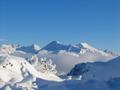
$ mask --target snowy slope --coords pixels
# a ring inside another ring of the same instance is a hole
[[[62,82],[53,82],[41,81],[45,83],[43,84],[39,84],[40,82],[38,79],[36,82],[38,86],[38,89],[36,90],[113,90],[111,89],[110,89],[108,84],[106,82],[102,81],[91,80],[87,81],[81,81],[77,80],[79,81],[75,80],[70,80]],[[118,90],[120,89],[115,89]],[[117,84],[116,86],[118,86]]]
[[[114,55],[110,53],[102,51],[91,46],[86,43],[81,43],[73,46],[71,45],[65,45],[58,43],[60,42],[53,41],[52,44],[45,47],[40,50],[34,45],[33,46],[28,48],[28,47],[22,49],[21,47],[17,47],[13,45],[1,45],[0,48],[0,90],[120,90],[120,70],[119,72],[120,64],[120,57],[116,58],[112,60],[107,60],[114,57]],[[71,71],[68,75],[77,77],[77,79],[73,80],[67,79],[69,80],[63,80],[51,72],[48,72],[44,73],[39,71],[39,67],[35,68],[34,65],[26,60],[31,58],[31,55],[34,62],[35,58],[38,58],[38,60],[42,57],[49,58],[53,59],[53,63],[57,64],[57,69],[67,73],[75,64],[77,64]],[[97,62],[99,61],[104,61],[102,62]],[[79,79],[80,77],[81,75],[81,79]],[[39,52],[39,53],[36,52],[40,51]]]
[[[60,78],[55,75],[51,73],[43,73],[39,72],[29,63],[23,58],[13,56],[5,54],[6,55],[0,55],[0,86],[2,87],[7,84],[12,84],[10,85],[19,84],[17,85],[21,84],[19,85],[27,84],[28,80],[30,82],[34,82],[32,81],[36,80],[36,78],[42,79],[50,81],[63,81]]]
[[[117,82],[115,82],[116,80],[115,78],[115,81],[111,80],[107,82],[103,81],[92,80],[86,81],[78,81],[74,80],[76,81],[70,80],[72,81],[67,81],[59,82],[49,81],[38,79],[37,78],[35,82],[31,82],[35,85],[34,86],[30,86],[24,87],[24,85],[20,86],[12,85],[7,85],[5,86],[1,89],[0,90],[7,90],[5,89],[10,90],[118,90],[120,89],[119,85],[120,81],[120,79],[117,79]]]
[[[118,57],[108,62],[101,62],[87,63],[77,64],[71,71],[68,75],[75,77],[76,75],[76,77],[81,75],[84,80],[102,80],[106,81],[112,78],[120,78],[120,69],[119,71],[120,65],[120,57]]]

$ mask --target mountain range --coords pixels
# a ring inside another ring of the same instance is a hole
[[[95,48],[92,46],[86,43],[81,43],[74,45],[65,45],[57,41],[53,41],[41,48],[39,45],[35,44],[27,46],[16,45],[8,44],[1,44],[0,47],[0,90],[75,90],[120,90],[120,70],[119,72],[120,64],[120,59],[119,55],[107,50],[103,50]],[[65,76],[65,78],[64,78],[60,76]]]

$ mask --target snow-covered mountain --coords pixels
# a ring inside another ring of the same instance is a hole
[[[36,78],[43,80],[52,81],[62,81],[62,79],[61,79],[52,73],[51,72],[47,73],[38,72],[32,65],[23,58],[18,57],[6,54],[0,54],[0,88],[7,86],[5,85],[13,86],[19,88],[19,87],[24,88],[24,87],[29,88],[26,90],[32,90],[32,88],[35,88],[33,83],[32,82],[36,81]],[[15,90],[17,89],[12,89]],[[24,90],[23,88],[22,90]]]
[[[93,53],[97,53],[101,54],[105,56],[109,56],[109,54],[104,52],[105,51],[99,50],[86,43],[81,43],[74,45],[66,45],[62,44],[58,41],[53,41],[51,42],[40,50],[45,50],[50,51],[54,53],[59,53],[61,51],[71,52],[76,53],[81,55],[82,54],[89,52]]]
[[[75,66],[68,75],[68,76],[72,76],[78,78],[76,77],[82,76],[82,79],[87,80],[102,80],[107,81],[113,78],[120,78],[120,69],[119,71],[120,65],[120,57],[118,57],[114,59],[107,62],[100,62],[88,63],[84,63],[75,65]]]
[[[93,62],[100,61],[104,61],[104,62],[109,60],[115,57],[116,57],[116,56],[105,52],[101,50],[97,49],[86,43],[81,43],[74,45],[67,45],[61,44],[61,43],[57,41],[54,41],[50,43],[41,49],[38,54],[38,57],[44,57],[51,58],[53,61],[57,66],[57,67],[58,72],[62,73],[61,72],[65,73],[69,72],[70,69],[74,67],[75,64],[80,63]]]
[[[54,41],[52,42],[41,49],[38,45],[25,46],[15,45],[6,44],[0,45],[0,90],[120,90],[120,74],[119,70],[120,66],[120,57],[116,58],[117,55],[104,51],[97,49],[86,43],[82,43],[74,45],[66,45],[59,43],[61,42]],[[61,73],[62,72],[67,73],[70,69],[71,71],[68,75],[68,79],[62,79],[56,75],[56,69]],[[110,58],[115,58],[115,59],[110,60],[112,59]],[[56,66],[57,68],[55,69]]]

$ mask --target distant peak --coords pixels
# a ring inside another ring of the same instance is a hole
[[[58,41],[54,41],[50,42],[50,44],[60,44],[60,42]]]
[[[85,48],[93,51],[97,51],[98,49],[95,48],[87,43],[83,42],[76,45],[78,48]]]
[[[46,50],[55,52],[59,52],[61,50],[69,51],[78,52],[79,50],[79,48],[77,48],[71,45],[65,45],[57,41],[53,41],[47,45],[46,46],[42,48],[42,50]]]
[[[39,45],[35,44],[32,44],[31,47],[37,50],[40,50],[41,49]]]
[[[88,48],[86,47],[91,46],[87,43],[83,42],[75,45],[78,47],[81,48]]]
[[[93,47],[87,43],[83,42],[80,44],[84,47]]]

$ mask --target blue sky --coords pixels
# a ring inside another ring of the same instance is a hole
[[[87,42],[92,45],[96,47],[103,48],[103,49],[107,48],[111,50],[114,50],[118,52],[120,48],[120,0],[0,0],[0,42],[15,43],[23,44],[28,45],[28,44],[37,43],[43,46],[51,41],[56,40],[66,44],[73,44],[81,42]]]

